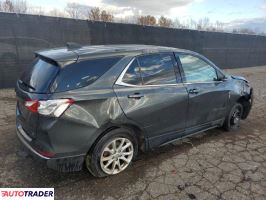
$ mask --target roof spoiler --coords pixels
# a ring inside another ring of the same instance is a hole
[[[67,42],[66,45],[68,50],[73,50],[82,48],[82,45],[81,45],[77,43],[71,42]]]
[[[56,65],[60,65],[60,63],[55,60],[51,58],[41,54],[42,53],[37,52],[33,53],[35,54],[35,58],[36,57],[42,58],[41,59],[46,61],[47,62],[52,63]]]

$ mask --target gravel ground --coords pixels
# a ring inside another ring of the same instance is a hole
[[[141,154],[131,167],[121,174],[110,177],[98,179],[93,177],[86,171],[71,173],[61,173],[50,170],[40,164],[24,153],[23,149],[16,136],[15,129],[15,98],[13,90],[0,90],[0,187],[55,187],[56,199],[151,199],[266,199],[266,84],[266,67],[242,68],[243,69],[226,70],[231,73],[244,76],[249,79],[254,88],[254,106],[247,120],[242,122],[240,130],[233,132],[225,132],[220,129],[211,130],[195,137],[180,141],[144,154]]]

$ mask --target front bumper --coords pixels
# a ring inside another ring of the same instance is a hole
[[[20,141],[26,148],[30,154],[31,155],[38,161],[46,163],[47,167],[54,170],[62,172],[69,172],[78,171],[82,170],[85,158],[85,154],[80,155],[76,155],[64,157],[60,157],[50,158],[45,156],[41,154],[35,149],[31,146],[31,142],[32,140],[18,123],[17,128],[17,135]]]
[[[246,119],[248,116],[250,112],[253,105],[254,98],[253,93],[253,88],[250,88],[250,92],[249,94],[245,96],[246,101],[243,102],[244,110],[242,117],[242,119]]]

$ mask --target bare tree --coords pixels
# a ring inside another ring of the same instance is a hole
[[[88,11],[87,18],[92,21],[96,21],[113,22],[114,20],[114,16],[112,14],[105,10],[102,10],[98,7],[93,7],[95,8],[92,8]]]
[[[26,0],[17,0],[12,2],[15,2],[13,3],[15,8],[15,12],[17,13],[21,13],[26,14],[28,10],[28,5]]]
[[[23,14],[27,13],[28,9],[27,2],[23,0],[5,0],[0,2],[0,11],[4,12],[8,12],[23,13]]]
[[[106,12],[108,11],[102,10],[101,13],[101,21],[106,22],[113,22],[114,18],[114,16],[110,13]]]
[[[197,29],[197,22],[195,20],[191,19],[189,19],[188,21],[187,19],[186,25],[185,23],[186,28],[191,29]]]
[[[66,13],[71,17],[69,18],[75,18],[75,19],[79,18],[79,12],[77,8],[77,4],[75,3],[68,3],[65,9]]]
[[[164,27],[172,27],[173,25],[173,24],[172,20],[163,16],[161,16],[158,21],[159,26]]]
[[[2,6],[0,7],[2,7],[2,11],[5,12],[14,12],[15,11],[13,2],[10,0],[6,0],[2,2]]]
[[[184,26],[180,21],[178,18],[176,18],[173,23],[173,27],[176,28],[184,28]]]
[[[156,18],[154,16],[148,15],[146,16],[140,16],[137,20],[137,24],[142,25],[148,25],[155,26],[156,24]]]
[[[188,19],[187,21],[183,23],[179,23],[178,26],[184,28],[199,30],[214,31],[218,30],[217,29],[222,27],[222,23],[218,23],[218,21],[216,24],[212,24],[209,19],[210,18],[202,18],[197,21],[193,19]],[[175,26],[176,28],[176,23]]]
[[[0,0],[0,12],[3,12],[3,4],[2,6],[3,2]]]
[[[210,27],[210,22],[209,18],[202,18],[204,19],[200,19],[197,24],[197,30],[208,30]]]
[[[214,25],[216,30],[214,31],[224,32],[224,23],[220,22],[221,21],[216,21],[215,25]]]
[[[88,13],[88,19],[94,21],[100,21],[101,17],[101,12],[99,7],[95,7],[91,9],[90,9]]]
[[[89,7],[81,4],[75,3],[68,3],[65,9],[65,11],[69,16],[70,18],[79,19],[84,19],[86,15],[86,12],[88,8]]]
[[[27,13],[35,15],[46,15],[46,14],[45,10],[41,7],[29,7],[28,12]]]

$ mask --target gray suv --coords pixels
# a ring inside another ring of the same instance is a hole
[[[36,52],[36,58],[31,66],[25,71],[17,82],[16,91],[18,101],[16,111],[17,135],[20,140],[34,156],[45,162],[49,168],[65,172],[81,170],[85,166],[94,176],[101,177],[119,173],[126,169],[137,155],[140,149],[144,151],[212,128],[222,127],[227,131],[237,129],[241,120],[247,118],[252,105],[252,89],[247,80],[241,77],[227,75],[206,58],[194,52],[175,48],[143,45],[113,45],[80,47],[70,43],[69,47]]]

